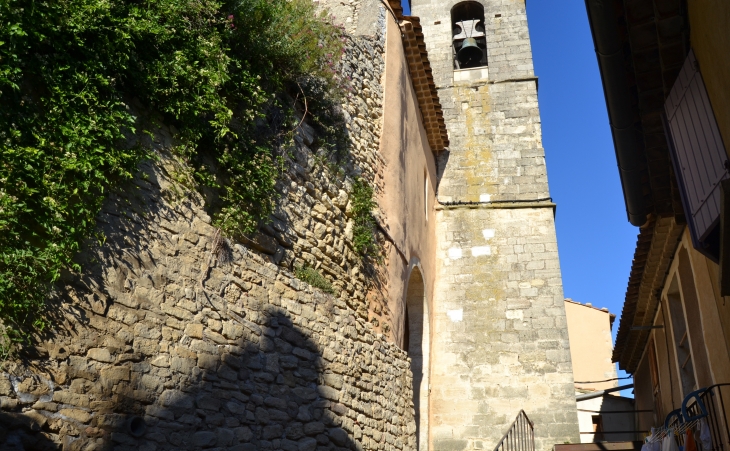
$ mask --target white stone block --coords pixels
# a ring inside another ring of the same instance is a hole
[[[463,309],[459,309],[457,310],[449,310],[447,311],[447,315],[453,323],[454,322],[461,322],[463,319]]]
[[[473,247],[471,251],[472,251],[472,256],[475,257],[490,255],[491,255],[491,247],[489,246],[481,246],[477,247]]]
[[[449,258],[454,260],[459,259],[462,257],[462,249],[453,247],[455,248],[451,248],[448,250],[448,254]]]

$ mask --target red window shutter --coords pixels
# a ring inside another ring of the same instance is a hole
[[[665,110],[673,160],[680,184],[685,212],[696,245],[705,241],[719,223],[721,182],[729,176],[725,167],[728,158],[710,102],[694,53],[691,50],[665,103]]]

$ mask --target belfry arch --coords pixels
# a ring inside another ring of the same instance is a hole
[[[421,271],[418,266],[414,266],[408,281],[406,300],[406,316],[404,336],[404,348],[411,360],[411,368],[413,376],[413,398],[415,414],[417,443],[417,451],[428,451],[429,420],[430,332],[429,309],[425,294],[424,280]]]
[[[452,40],[453,49],[454,69],[460,69],[473,68],[487,66],[487,46],[485,24],[484,6],[477,1],[466,1],[456,4],[451,10]]]

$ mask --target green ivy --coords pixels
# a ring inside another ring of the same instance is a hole
[[[371,212],[377,205],[373,198],[373,188],[364,180],[359,178],[354,181],[351,195],[352,209],[352,214],[354,223],[353,232],[353,244],[356,251],[363,257],[374,257],[378,252],[378,244],[375,237],[376,225],[376,221]]]
[[[272,210],[275,200],[274,184],[282,169],[278,150],[295,125],[292,106],[286,104],[286,93],[304,79],[322,79],[327,90],[339,86],[334,67],[342,51],[341,30],[329,24],[324,16],[316,14],[311,0],[74,0],[50,1],[0,0],[0,319],[14,341],[48,326],[43,314],[48,291],[64,269],[80,270],[71,260],[94,230],[95,218],[110,187],[135,177],[139,161],[150,157],[149,150],[126,142],[152,126],[131,104],[137,104],[179,130],[177,153],[192,167],[199,190],[208,196],[215,224],[231,235],[250,233]]]

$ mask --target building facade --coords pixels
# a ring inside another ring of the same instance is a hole
[[[581,443],[604,442],[631,442],[639,438],[635,431],[635,414],[634,399],[620,396],[618,391],[619,383],[615,365],[612,361],[613,346],[612,331],[615,315],[609,312],[607,308],[596,308],[589,303],[583,304],[567,298],[565,304],[574,375]]]
[[[728,95],[730,88],[730,58],[726,55],[730,36],[730,3],[719,1],[695,1],[641,0],[632,2],[587,0],[586,4],[602,78],[629,221],[640,229],[613,357],[620,367],[634,375],[639,430],[664,424],[670,413],[684,406],[691,408],[678,417],[681,422],[703,403],[713,432],[713,449],[728,449],[727,411],[730,388],[730,304],[726,301],[730,291],[728,240],[730,228],[728,200],[730,121]]]

